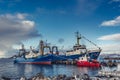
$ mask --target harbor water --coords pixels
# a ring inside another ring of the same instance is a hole
[[[1,77],[4,76],[12,78],[20,78],[22,76],[27,76],[25,77],[29,78],[37,74],[37,73],[41,73],[46,76],[55,76],[60,74],[64,74],[68,76],[72,75],[73,73],[78,74],[83,74],[85,73],[89,75],[90,76],[95,76],[97,75],[99,70],[101,69],[99,68],[93,68],[83,67],[79,67],[75,65],[69,65],[61,64],[45,65],[41,65],[25,64],[14,64],[12,59],[0,59],[0,75]],[[111,68],[110,70],[112,70]],[[114,68],[113,69],[114,71]]]

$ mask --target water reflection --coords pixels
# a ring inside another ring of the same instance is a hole
[[[47,72],[47,74],[51,73],[49,74],[53,73],[53,66],[51,65],[39,65],[25,64],[14,64],[14,68],[16,68],[17,75],[22,76],[32,77],[30,76],[33,75],[34,75],[38,73],[42,73],[42,74],[46,75]]]
[[[37,73],[41,73],[46,76],[54,76],[60,74],[65,74],[69,76],[73,74],[74,73],[78,74],[82,73],[82,74],[86,73],[92,76],[94,76],[96,73],[97,75],[97,73],[99,69],[97,68],[92,68],[82,67],[78,67],[74,65],[40,65],[24,64],[13,64],[13,61],[12,60],[9,60],[5,61],[0,61],[1,65],[0,63],[0,71],[3,71],[1,72],[0,73],[0,75],[7,75],[12,77],[16,77],[18,78],[22,76],[26,76],[28,78],[37,74]],[[3,66],[4,64],[4,68]]]
[[[42,73],[43,75],[50,76],[54,76],[60,74],[65,74],[69,76],[73,74],[74,73],[78,74],[82,73],[82,74],[86,73],[92,76],[94,76],[96,73],[97,75],[97,73],[99,69],[97,68],[92,68],[82,67],[78,67],[74,65],[38,65],[24,64],[15,64],[15,65],[17,69],[17,73],[18,71],[17,75],[21,76],[25,76],[24,75],[28,77],[28,78],[32,76],[32,75],[36,75],[38,73]]]

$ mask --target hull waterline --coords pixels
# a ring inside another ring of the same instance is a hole
[[[77,61],[77,66],[82,67],[100,67],[100,63],[98,62],[94,63],[94,62],[82,61]]]

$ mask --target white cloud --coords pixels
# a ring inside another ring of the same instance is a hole
[[[120,2],[120,0],[111,0],[114,2]]]
[[[24,20],[22,21],[21,21],[23,26],[25,27],[28,26],[30,27],[27,27],[28,29],[34,27],[35,24],[34,21]]]
[[[9,19],[15,19],[16,20],[20,19],[24,19],[29,15],[25,13],[20,14],[22,13],[12,14],[7,14],[9,13],[0,15],[0,17],[5,17]]]
[[[27,20],[26,18],[26,14],[16,13],[18,14],[6,14],[0,15],[0,54],[4,54],[11,51],[9,50],[12,50],[12,46],[15,44],[21,43],[22,40],[27,40],[25,39],[33,38],[41,35],[37,33],[39,32],[35,29],[35,22],[30,20]]]
[[[116,33],[118,34],[105,35],[98,38],[98,40],[107,40],[116,41],[120,41],[120,33]]]
[[[102,26],[120,26],[120,16],[119,16],[113,20],[103,21],[101,25]]]
[[[116,33],[116,34],[105,35],[98,38],[98,40],[109,41],[111,41],[111,43],[108,44],[108,43],[101,44],[100,46],[102,49],[102,53],[118,53],[119,55],[120,51],[120,33]],[[113,40],[115,42],[112,42]]]
[[[5,55],[5,53],[4,55],[5,51],[0,50],[0,57],[4,57]]]
[[[120,43],[114,43],[112,44],[105,44],[100,46],[102,49],[102,53],[118,53],[119,55],[120,51]]]
[[[21,19],[25,19],[27,15],[28,14],[23,14],[17,13],[16,17],[17,15],[17,18]]]

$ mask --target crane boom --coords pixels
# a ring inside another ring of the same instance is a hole
[[[83,38],[95,46],[99,49],[101,49],[101,48],[91,41],[86,38],[87,37],[82,36],[82,38]]]

